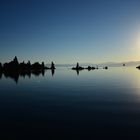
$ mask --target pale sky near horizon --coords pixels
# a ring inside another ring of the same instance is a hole
[[[136,61],[140,60],[140,0],[1,0],[0,3],[0,61],[4,62],[12,59],[15,55],[18,56],[19,60],[44,61],[47,63],[53,61],[57,63],[74,63],[78,62],[83,63],[92,63],[111,62]]]

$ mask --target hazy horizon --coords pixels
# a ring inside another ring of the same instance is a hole
[[[140,65],[140,60],[136,61],[120,61],[116,62],[118,61],[114,62],[116,61],[112,62],[114,61],[104,62],[98,62],[100,63],[92,62],[80,62],[80,63],[77,61],[73,62],[69,63],[57,63],[54,61],[52,62],[54,62],[56,66],[72,66],[76,65],[77,62],[81,65],[85,66],[88,65],[95,65],[106,66],[104,65],[111,66],[123,66],[121,65],[126,64],[128,66],[133,65],[131,66],[136,65]],[[50,66],[52,61],[43,61],[45,60],[39,61],[38,60],[34,61],[25,59],[22,59],[18,57],[17,58],[20,64],[21,63],[24,61],[26,64],[29,60],[31,63],[39,62],[40,63],[44,62],[46,66]],[[14,57],[12,58],[10,58],[5,61],[0,61],[2,64],[12,61]]]

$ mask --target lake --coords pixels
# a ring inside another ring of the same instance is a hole
[[[140,71],[134,67],[111,67],[107,70],[101,69],[91,71],[85,70],[79,72],[79,74],[67,67],[58,67],[53,74],[48,70],[44,74],[19,77],[17,81],[13,78],[2,76],[0,80],[0,121],[1,133],[0,137],[4,137],[6,139],[33,139],[35,138],[43,140],[50,139],[90,139],[139,139],[140,137],[139,129],[140,131]]]

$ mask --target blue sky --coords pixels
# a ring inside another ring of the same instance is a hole
[[[55,61],[57,63],[76,63],[77,61],[81,63],[90,63],[113,62],[130,61],[134,60],[135,61],[140,60],[140,0],[1,0],[0,3],[0,60],[5,62],[11,59],[16,55],[19,57],[19,60],[44,61],[47,63],[51,61]]]

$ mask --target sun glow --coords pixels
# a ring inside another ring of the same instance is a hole
[[[140,34],[136,39],[136,48],[140,49]]]
[[[135,39],[134,48],[135,56],[137,60],[140,60],[140,32]]]
[[[127,53],[128,51],[129,53],[128,54],[128,58],[127,59],[131,61],[140,61],[140,33],[136,33],[136,32],[132,34],[130,34],[129,40],[128,38],[126,42],[128,43],[126,43],[128,47]]]

